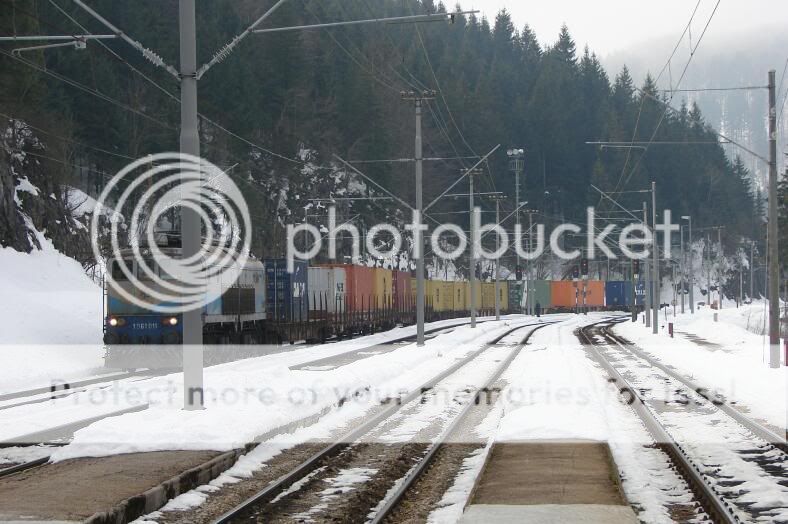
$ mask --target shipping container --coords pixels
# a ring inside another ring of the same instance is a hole
[[[491,282],[481,282],[481,308],[484,309],[490,310],[494,309],[495,305],[495,284]]]
[[[623,308],[631,305],[631,299],[632,285],[630,281],[607,281],[605,285],[605,305],[609,308]]]
[[[309,299],[310,311],[317,312],[336,313],[340,313],[344,311],[346,285],[346,278],[345,269],[341,267],[329,267],[318,266],[308,268]]]
[[[579,282],[568,280],[563,280],[561,281],[551,281],[551,300],[550,304],[552,308],[574,309],[576,306],[582,299],[577,295]]]
[[[476,279],[474,289],[475,287],[475,309],[477,310],[481,309],[482,305],[482,297],[481,282]],[[470,282],[465,282],[465,310],[470,312],[471,308],[471,297]]]
[[[425,280],[426,287],[425,290],[425,301],[427,305],[431,307],[433,311],[438,312],[443,311],[443,302],[442,298],[444,290],[443,286],[444,282],[435,280]]]
[[[636,305],[643,306],[645,303],[645,289],[646,289],[644,280],[638,280],[636,284],[635,290],[636,296]]]
[[[455,296],[453,282],[440,281],[441,293],[441,311],[455,311]]]
[[[452,282],[453,298],[453,303],[454,311],[466,311],[467,297],[466,298],[467,290],[467,282],[456,281]]]
[[[509,299],[508,288],[508,283],[505,281],[501,281],[499,285],[499,293],[500,309],[504,312],[509,311],[509,304],[508,297]]]
[[[392,272],[390,269],[378,268],[373,268],[373,308],[381,309],[385,307],[389,307],[391,302],[393,289],[392,276]]]
[[[392,278],[393,282],[392,287],[392,292],[394,304],[397,309],[404,309],[408,307],[411,302],[412,293],[411,292],[411,280],[412,278],[409,272],[395,270],[392,273]]]
[[[543,311],[549,308],[552,303],[552,287],[550,281],[542,280],[529,280],[525,300],[527,300],[527,293],[532,293],[532,306],[535,308],[538,304]]]
[[[511,280],[513,281],[507,281],[507,310],[511,313],[522,313],[524,306],[523,282]]]
[[[605,304],[605,282],[600,280],[589,280],[585,282],[585,307],[602,308]]]
[[[370,305],[374,298],[374,281],[373,268],[365,266],[361,266],[348,264],[329,264],[321,267],[330,267],[343,269],[345,274],[345,279],[344,310],[348,312],[367,311],[371,309]]]
[[[308,266],[306,261],[295,261],[293,273],[287,272],[287,261],[283,259],[266,259],[265,263],[266,281],[266,313],[268,319],[277,321],[290,322],[304,321],[308,320]]]

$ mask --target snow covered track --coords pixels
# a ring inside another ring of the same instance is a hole
[[[604,321],[582,328],[577,332],[588,351],[603,367],[645,425],[661,449],[667,453],[707,512],[717,522],[784,521],[788,518],[788,476],[786,455],[777,442],[773,444],[768,431],[739,413],[722,409],[723,400],[709,395],[705,389],[699,388],[688,379],[656,362],[614,335],[608,329],[612,322]]]
[[[369,517],[379,523],[385,518],[424,469],[451,432],[490,385],[496,381],[513,360],[532,333],[551,323],[525,324],[507,330],[479,349],[475,350],[423,384],[398,399],[391,399],[383,409],[270,484],[213,522],[217,524],[241,521],[256,518],[267,522],[318,518],[316,514],[326,510],[322,501],[329,490],[320,491],[321,482],[311,481],[330,472],[339,472],[335,477],[327,479],[338,486],[333,490],[340,495],[353,490],[342,484],[364,483],[377,485],[369,490],[371,494],[345,505],[347,513],[343,519],[356,521],[371,510]],[[432,406],[427,400],[439,386],[453,378],[463,385],[462,398],[454,395],[450,408]],[[467,386],[477,372],[476,365],[486,372],[483,386]],[[487,360],[479,358],[490,350],[498,351]],[[528,327],[532,328],[524,338],[516,333]],[[354,464],[362,463],[366,468],[353,468]],[[415,442],[417,434],[424,440]]]

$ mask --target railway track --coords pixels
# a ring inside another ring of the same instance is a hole
[[[0,478],[40,466],[48,462],[52,451],[58,447],[67,445],[75,431],[101,419],[147,408],[146,404],[112,412],[107,414],[74,421],[0,442],[0,449],[12,450],[14,453],[7,452],[5,457],[0,457]],[[24,399],[19,402],[0,404],[0,411],[22,406],[63,399],[76,394],[85,393],[114,386],[120,381],[131,379],[135,381],[143,380],[171,373],[171,369],[158,372],[147,372],[137,371],[90,378],[56,385],[50,388],[43,387],[1,395],[0,402]],[[416,339],[415,335],[405,336],[356,349],[344,354],[349,357],[365,358],[371,355],[382,346],[391,346]],[[429,329],[425,332],[430,338],[471,323],[466,321]],[[303,365],[314,365],[316,361]]]
[[[217,524],[251,521],[273,522],[316,518],[308,513],[321,506],[313,504],[314,499],[325,498],[326,490],[320,490],[327,480],[335,484],[337,493],[349,493],[352,500],[344,510],[346,520],[382,522],[397,506],[404,495],[424,472],[454,430],[518,355],[530,336],[537,330],[555,322],[546,322],[538,325],[529,324],[517,326],[496,337],[482,348],[474,351],[422,385],[388,405],[371,418],[353,428],[350,432],[321,449],[240,504],[213,521]],[[460,406],[457,413],[434,413],[423,407],[435,389],[453,379],[463,382],[462,373],[478,372],[479,365],[490,369],[483,387],[466,390],[463,400],[453,397],[452,406]],[[419,438],[411,438],[404,443],[393,443],[412,419],[419,420],[430,419],[433,423],[418,430]],[[354,494],[341,485],[349,478],[372,487]],[[480,357],[494,348],[495,353],[485,363]],[[517,333],[529,328],[529,332],[523,337]],[[332,494],[327,499],[336,502]],[[385,444],[369,444],[379,441]],[[301,513],[296,510],[300,505]]]
[[[610,328],[615,322],[607,320],[581,328],[577,333],[589,352],[602,366],[644,424],[660,448],[668,455],[712,520],[723,523],[788,520],[788,458],[785,452],[785,441],[771,431],[727,405],[725,399],[711,393],[677,371],[667,367],[611,332]]]

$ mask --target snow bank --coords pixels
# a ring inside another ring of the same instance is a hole
[[[43,250],[25,254],[9,248],[0,248],[0,355],[0,393],[40,386],[47,386],[51,383],[87,375],[103,364],[102,331],[102,295],[100,287],[87,277],[79,263],[55,250],[51,243],[39,235]]]

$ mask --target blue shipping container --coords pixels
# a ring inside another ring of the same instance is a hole
[[[267,318],[275,321],[292,322],[304,321],[308,320],[308,265],[306,261],[295,261],[293,274],[287,271],[287,261],[283,259],[265,259],[266,285],[266,308]]]
[[[642,306],[645,302],[645,282],[642,280],[637,281],[635,290],[636,296],[636,304]]]
[[[631,294],[632,284],[628,281],[607,281],[605,287],[605,303],[608,308],[615,307],[626,307],[631,305]]]

